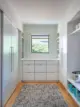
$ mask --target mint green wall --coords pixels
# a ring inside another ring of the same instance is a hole
[[[57,56],[57,41],[56,43],[57,35],[57,27],[59,26],[55,25],[39,25],[41,24],[37,25],[38,24],[34,25],[29,25],[25,24],[23,27],[24,37],[24,54],[25,58],[32,59],[55,59]],[[41,34],[42,35],[47,34],[45,35],[49,35],[49,54],[41,54],[37,53],[39,54],[31,53],[31,35],[35,35],[36,34],[40,35]]]

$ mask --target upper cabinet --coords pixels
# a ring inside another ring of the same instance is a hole
[[[68,34],[69,36],[79,34],[80,32],[80,10],[75,16],[68,24]]]

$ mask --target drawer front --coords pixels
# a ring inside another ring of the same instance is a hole
[[[47,73],[47,80],[58,80],[58,73]]]
[[[34,61],[23,61],[23,65],[34,65]]]
[[[35,61],[35,65],[46,65],[46,61]]]
[[[48,62],[47,60],[47,65],[58,65],[58,61],[56,60],[52,61],[54,60],[51,61],[50,59]]]
[[[24,74],[26,72],[32,72],[33,74],[34,70],[34,65],[23,65],[23,70]]]
[[[24,81],[29,80],[34,80],[34,73],[23,73],[23,80],[26,80]]]
[[[40,64],[42,65],[35,65],[35,72],[40,73],[42,72],[46,73],[46,65]]]
[[[47,65],[47,72],[51,73],[53,72],[57,73],[55,72],[58,72],[58,66],[54,65],[56,66],[52,65]]]
[[[46,80],[46,73],[35,73],[35,80]]]

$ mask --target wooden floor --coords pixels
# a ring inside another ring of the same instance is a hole
[[[64,87],[60,82],[46,82],[48,83],[44,82],[33,82],[29,83],[31,82],[25,82],[27,83],[20,82],[17,86],[14,92],[10,98],[7,102],[5,106],[6,107],[12,107],[12,106],[15,101],[15,100],[19,93],[21,88],[24,84],[56,84],[59,88],[66,102],[68,102],[69,106],[70,107],[79,107],[72,98],[67,92]]]

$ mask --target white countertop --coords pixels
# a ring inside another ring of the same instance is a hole
[[[35,59],[37,58],[33,59],[23,58],[20,60],[59,60],[59,58],[51,59]]]

